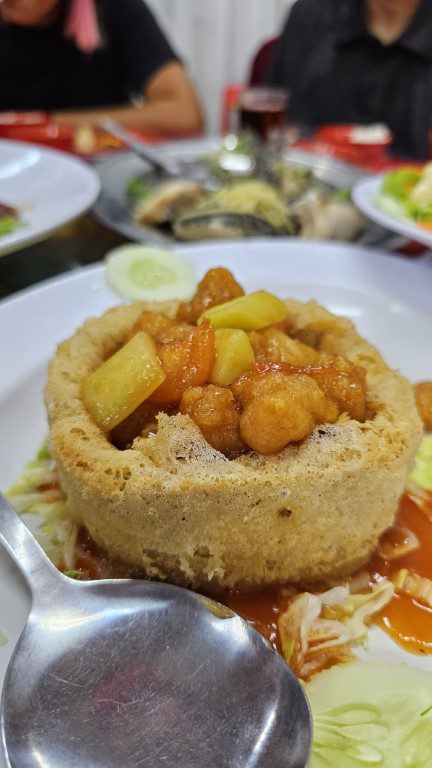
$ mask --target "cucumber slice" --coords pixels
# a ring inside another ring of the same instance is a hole
[[[312,710],[314,723],[314,736],[310,768],[430,768],[432,764],[432,674],[418,669],[375,662],[358,661],[334,667],[315,676],[305,687]]]
[[[167,250],[139,245],[126,245],[115,249],[108,253],[105,259],[107,281],[112,289],[121,296],[129,299],[151,301],[186,300],[192,297],[196,288],[196,281],[192,268],[186,260]]]

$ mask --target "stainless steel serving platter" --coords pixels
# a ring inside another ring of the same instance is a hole
[[[129,180],[133,177],[151,175],[150,167],[142,159],[130,152],[125,152],[98,161],[95,166],[101,180],[101,193],[93,208],[93,212],[97,219],[108,227],[134,241],[166,246],[171,244],[176,240],[171,234],[136,222],[133,218],[126,191]],[[294,149],[286,152],[286,161],[293,165],[312,169],[314,179],[334,189],[352,188],[359,180],[369,177],[366,173],[348,164],[320,155]],[[188,175],[193,164],[194,175],[204,179],[208,174],[207,169],[206,156],[216,152],[220,145],[220,139],[216,137],[190,141],[172,142],[161,145],[158,150],[162,158],[179,167],[186,167],[186,175]],[[407,241],[398,235],[368,220],[368,225],[358,241],[360,244],[391,250],[398,248]]]

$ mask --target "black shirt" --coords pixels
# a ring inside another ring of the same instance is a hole
[[[93,107],[126,104],[141,96],[148,80],[160,67],[177,58],[149,10],[142,0],[99,0],[97,4],[103,39],[103,47],[91,54],[82,53],[72,41],[66,39],[63,33],[63,19],[47,28],[40,28],[0,24],[0,111],[15,110],[41,110],[84,109]]]
[[[295,122],[310,127],[325,123],[357,123],[364,124],[382,122],[388,125],[395,135],[394,153],[423,159],[428,157],[428,136],[432,113],[432,0],[422,0],[407,30],[397,41],[385,46],[367,30],[363,16],[364,4],[355,0],[298,0],[290,13],[277,49],[268,80],[271,83],[288,87],[292,93],[288,116]]]

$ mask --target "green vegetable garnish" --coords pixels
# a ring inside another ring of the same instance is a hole
[[[421,172],[413,168],[402,168],[385,176],[380,193],[377,198],[377,205],[389,215],[398,218],[408,218],[419,224],[428,224],[432,222],[432,200],[431,167],[429,163]]]
[[[3,236],[9,234],[15,230],[19,225],[19,221],[16,217],[12,216],[7,216],[0,218],[0,236]]]
[[[277,175],[289,174],[290,180],[295,181],[310,180],[313,176],[312,170],[309,168],[301,166],[288,165],[282,158],[277,160],[272,163],[272,171]]]
[[[421,206],[421,207],[410,202],[407,202],[406,206],[408,213],[418,222],[432,222],[432,205]]]
[[[432,435],[426,435],[423,439],[417,452],[415,460],[415,466],[409,478],[411,482],[423,489],[428,491],[432,491]]]
[[[50,460],[52,457],[50,452],[46,444],[47,443],[42,443],[37,454],[37,460]]]
[[[301,180],[305,179],[307,180],[312,179],[313,175],[312,169],[305,167],[298,167],[292,166],[292,177],[296,180]]]
[[[388,173],[383,181],[382,190],[383,193],[402,201],[406,201],[415,185],[418,183],[421,175],[419,171],[411,168],[402,168],[394,172]]]
[[[135,203],[141,200],[149,195],[152,189],[152,185],[150,181],[137,177],[135,177],[130,179],[127,185],[126,190],[128,198],[131,202]]]
[[[335,202],[352,202],[352,193],[350,188],[344,188],[336,191],[331,195],[331,200]]]
[[[64,571],[63,574],[72,579],[79,580],[88,580],[88,578],[86,574],[82,571],[78,569],[73,570]]]

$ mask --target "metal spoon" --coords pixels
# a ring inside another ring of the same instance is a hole
[[[133,152],[151,167],[154,182],[159,183],[179,180],[184,181],[195,181],[211,192],[220,185],[209,175],[209,167],[206,158],[195,157],[192,159],[179,156],[175,160],[172,155],[167,158],[162,158],[160,152],[133,136],[118,123],[111,119],[105,119],[98,124],[101,128],[121,141]]]
[[[153,148],[141,141],[135,138],[117,122],[111,119],[104,119],[99,124],[102,129],[121,141],[138,156],[146,162],[156,173],[159,177],[174,178],[179,177],[183,178],[181,171],[177,166],[164,162]]]
[[[33,607],[6,674],[2,700],[1,731],[9,768],[199,768],[303,768],[307,764],[311,738],[311,718],[304,691],[284,661],[249,624],[219,604],[184,589],[162,583],[134,580],[74,581],[58,572],[10,505],[0,494],[0,538],[26,577],[33,595]]]

